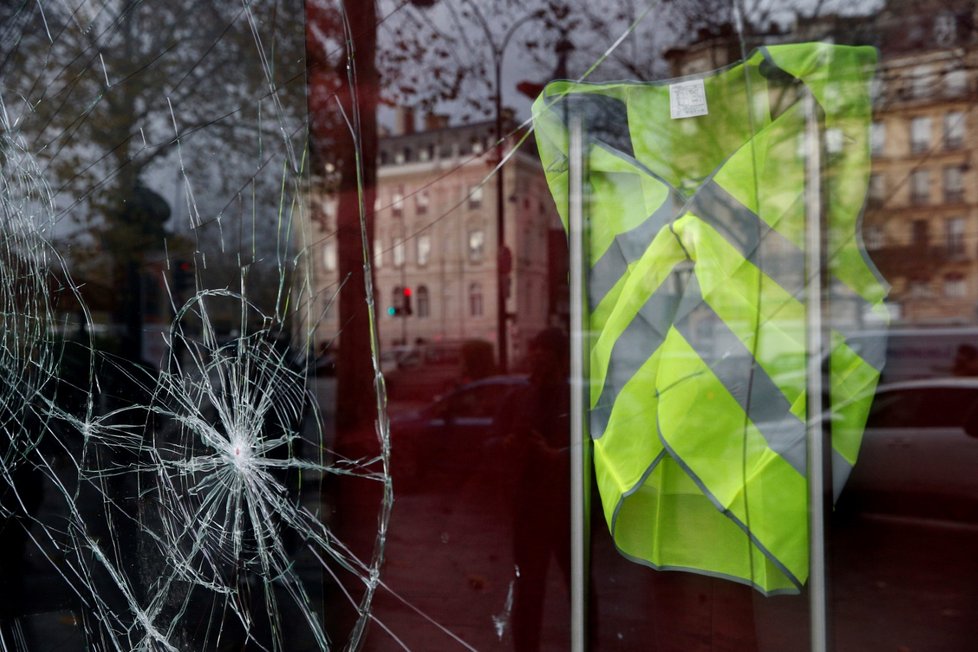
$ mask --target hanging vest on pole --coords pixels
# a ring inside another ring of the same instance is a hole
[[[833,485],[837,496],[856,460],[862,433],[884,360],[887,287],[862,247],[860,222],[869,176],[870,82],[877,58],[874,48],[808,43],[760,47],[743,62],[712,73],[670,82],[593,84],[565,81],[550,82],[532,108],[539,153],[562,220],[567,227],[569,165],[583,165],[588,271],[590,418],[595,477],[612,537],[623,556],[655,568],[687,570],[746,582],[766,594],[799,591],[808,576],[808,513],[806,432],[806,315],[805,242],[806,116],[802,99],[810,93],[818,108],[821,157],[821,215],[827,276],[823,318],[831,329],[824,362],[831,406]],[[579,116],[584,132],[584,161],[568,162],[568,120]]]

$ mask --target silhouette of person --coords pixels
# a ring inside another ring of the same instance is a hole
[[[561,329],[549,328],[537,334],[529,344],[530,387],[519,396],[511,411],[507,438],[518,468],[513,516],[514,520],[513,542],[515,563],[520,571],[515,586],[513,613],[513,637],[516,651],[540,650],[541,626],[546,590],[546,577],[551,557],[557,564],[567,586],[570,580],[569,463],[569,428],[568,337]]]

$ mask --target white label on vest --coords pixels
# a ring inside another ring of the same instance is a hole
[[[708,114],[707,102],[703,80],[690,80],[669,85],[670,99],[670,110],[672,119],[685,118],[706,115]]]

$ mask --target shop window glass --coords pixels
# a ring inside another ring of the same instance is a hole
[[[239,650],[401,649],[823,651],[873,649],[971,651],[978,636],[978,311],[974,122],[976,22],[974,0],[838,2],[396,0],[316,2],[293,0],[80,0],[71,3],[9,2],[0,11],[0,373],[0,550],[0,649]]]

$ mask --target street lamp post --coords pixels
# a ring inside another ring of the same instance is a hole
[[[498,369],[500,373],[506,373],[508,365],[508,314],[506,310],[512,261],[511,253],[506,245],[505,234],[505,185],[502,162],[505,151],[503,140],[502,69],[504,53],[517,29],[532,19],[542,17],[545,13],[539,10],[526,14],[513,22],[498,43],[494,40],[494,34],[489,24],[476,4],[469,2],[472,12],[484,33],[492,51],[494,71],[494,103],[495,117],[496,159],[499,165],[496,175],[496,223],[497,245],[496,273],[497,279],[497,319]]]

